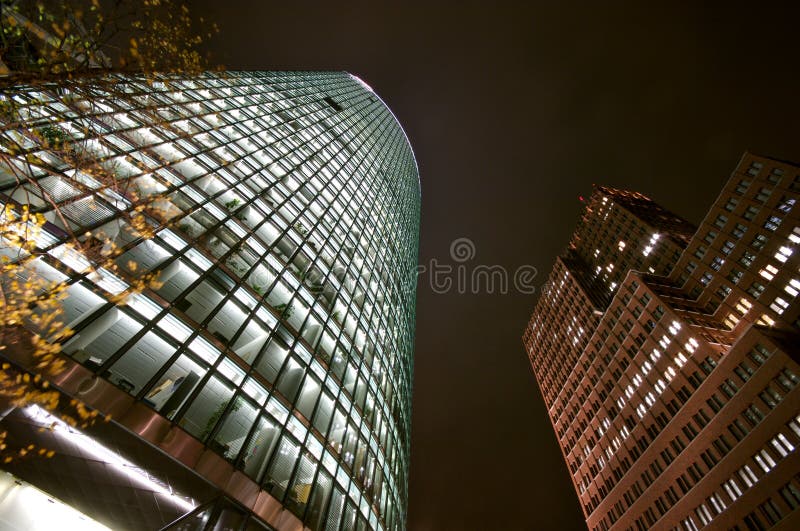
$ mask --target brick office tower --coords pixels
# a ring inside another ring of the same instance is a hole
[[[799,306],[800,278],[797,248],[800,243],[800,220],[794,206],[800,193],[800,170],[798,166],[746,153],[698,230],[639,194],[597,187],[567,250],[556,262],[523,339],[590,529],[737,529],[796,528],[800,523],[800,458],[795,450],[800,445]]]

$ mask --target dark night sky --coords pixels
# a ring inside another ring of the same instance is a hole
[[[350,71],[368,82],[396,113],[415,148],[422,180],[421,264],[434,258],[448,264],[450,241],[466,236],[476,243],[477,257],[467,265],[496,264],[512,269],[527,263],[539,268],[539,287],[572,231],[579,212],[578,194],[589,194],[592,182],[640,190],[691,221],[698,222],[745,150],[791,160],[800,160],[800,46],[797,31],[800,9],[767,3],[718,2],[716,7],[674,2],[598,3],[590,7],[571,2],[486,7],[476,3],[328,4],[301,2],[191,0],[192,11],[219,22],[221,31],[210,46],[216,62],[234,70],[329,69]],[[414,530],[583,529],[583,518],[520,340],[536,296],[517,294],[434,294],[423,278],[418,294],[408,529]]]

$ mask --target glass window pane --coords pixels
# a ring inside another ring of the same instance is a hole
[[[321,432],[323,436],[327,434],[328,427],[333,412],[334,404],[333,399],[326,390],[322,395],[319,402],[319,405],[314,415],[313,422],[314,427]]]
[[[291,402],[294,401],[304,373],[304,368],[293,358],[291,357],[284,368],[277,386],[279,391]]]
[[[331,368],[333,373],[340,379],[341,379],[347,365],[346,362],[347,356],[341,348],[337,347],[332,361]]]
[[[220,302],[223,298],[222,293],[211,285],[209,281],[204,280],[181,301],[176,305],[190,317],[199,323],[203,321]]]
[[[191,393],[206,370],[191,360],[183,354],[167,370],[145,396],[143,401],[160,412],[168,418],[172,418]]]
[[[163,285],[156,291],[168,301],[172,301],[187,289],[199,276],[192,268],[186,265],[180,260],[176,260],[163,269],[160,273],[158,279]]]
[[[69,286],[66,291],[66,296],[61,303],[63,313],[59,319],[69,327],[73,327],[82,320],[87,317],[95,310],[101,307],[106,301],[87,288],[83,283],[78,282]]]
[[[296,403],[297,408],[306,418],[311,419],[317,399],[320,393],[320,384],[317,379],[309,374],[305,378],[301,392]]]
[[[241,326],[245,319],[246,315],[242,310],[240,306],[231,300],[228,300],[216,313],[207,326],[207,330],[218,339],[227,345],[231,340]]]
[[[367,383],[363,378],[359,377],[358,382],[358,386],[356,390],[355,398],[355,402],[362,411],[364,407],[364,402],[366,397]]]
[[[142,329],[142,325],[115,307],[106,312],[73,336],[64,350],[68,353],[72,354],[75,359],[93,370],[97,370],[103,362],[116,352],[129,340]]]
[[[268,416],[262,415],[255,430],[248,443],[241,463],[243,471],[248,475],[258,481],[259,481],[266,467],[269,458],[277,442],[281,429]]]
[[[306,524],[312,529],[320,529],[323,522],[323,516],[325,511],[325,507],[332,487],[332,478],[325,470],[320,470],[315,483],[314,489],[311,496],[306,517]]]
[[[116,260],[117,263],[122,269],[131,274],[139,274],[142,272],[150,271],[169,258],[170,254],[161,246],[151,240],[147,240],[127,251]],[[136,263],[136,270],[130,269],[130,263]]]
[[[133,394],[142,388],[169,359],[175,352],[175,348],[152,332],[148,332],[137,342],[117,361],[109,369],[110,374],[103,374],[125,391]]]
[[[355,455],[357,440],[358,441],[357,431],[354,425],[350,423],[345,439],[344,448],[342,453],[342,457],[344,461],[348,466],[353,467]]]
[[[239,356],[249,364],[252,364],[255,358],[265,344],[268,338],[268,333],[255,321],[251,320],[240,335],[232,348]]]
[[[330,427],[329,441],[335,449],[339,452],[341,451],[341,443],[346,427],[346,417],[341,409],[337,408],[331,428]]]
[[[282,500],[287,489],[288,483],[296,461],[299,455],[300,445],[287,435],[285,433],[282,437],[267,474],[265,488],[277,499]]]
[[[288,355],[288,346],[279,338],[273,336],[270,340],[265,350],[258,361],[256,367],[257,371],[271,383],[275,382],[279,371]]]
[[[211,377],[194,401],[179,423],[180,426],[194,436],[202,440],[206,439],[216,425],[233,394],[233,390],[216,377]]]
[[[228,459],[233,460],[237,457],[247,435],[255,422],[258,412],[251,404],[240,396],[237,396],[230,408],[224,421],[216,434],[210,447]]]
[[[309,454],[303,454],[301,458],[290,490],[287,498],[286,505],[296,514],[302,516],[309,500],[316,470],[317,465],[311,458]]]
[[[356,512],[356,507],[351,500],[347,499],[347,505],[345,509],[344,516],[342,523],[342,529],[353,530],[355,529],[357,513]]]
[[[328,511],[328,515],[325,526],[325,531],[337,531],[340,529],[339,525],[343,512],[345,497],[345,493],[337,487],[334,491],[331,500]]]
[[[346,374],[343,382],[343,386],[352,397],[353,395],[357,372],[355,368],[352,364],[348,364]]]
[[[366,472],[365,463],[367,452],[367,448],[368,448],[366,440],[362,437],[360,437],[358,446],[355,453],[355,460],[353,465],[353,469],[357,478],[363,483]]]

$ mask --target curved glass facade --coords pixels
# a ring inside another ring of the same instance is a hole
[[[14,175],[20,168],[0,167],[0,191],[11,204],[29,203],[43,212],[48,221],[37,241],[43,256],[34,262],[41,276],[68,281],[64,320],[75,332],[62,351],[168,419],[242,471],[312,529],[400,529],[405,524],[420,193],[417,168],[409,143],[392,113],[366,85],[347,73],[229,73],[185,78],[163,78],[153,82],[120,76],[110,91],[107,83],[47,89],[20,87],[13,96],[23,112],[58,131],[129,185],[112,189],[77,169],[71,160],[28,139],[22,143],[35,162],[28,177],[40,185],[22,192]],[[86,272],[90,256],[63,245],[67,230],[121,247],[120,274]],[[153,239],[132,238],[124,213],[156,194],[162,215],[149,220],[156,229]],[[160,286],[112,303],[134,275],[158,270]],[[37,195],[46,193],[60,204],[60,216]],[[5,139],[20,144],[19,132],[4,130]]]

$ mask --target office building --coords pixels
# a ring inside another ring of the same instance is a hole
[[[570,368],[574,366],[606,308],[630,269],[644,269],[655,274],[666,274],[671,270],[694,231],[694,227],[641,194],[600,186],[596,186],[584,209],[581,220],[565,252],[558,257],[530,321],[525,340],[529,353],[548,352],[547,356],[531,356],[531,362],[539,385],[549,407],[568,378]]]
[[[149,79],[120,75],[64,84],[19,86],[0,95],[40,131],[21,130],[5,115],[2,132],[5,155],[0,170],[0,198],[14,210],[28,205],[46,218],[29,273],[67,284],[63,320],[74,333],[62,346],[67,365],[53,384],[114,420],[82,430],[67,426],[43,410],[32,406],[9,413],[2,423],[12,436],[58,450],[54,459],[22,459],[4,467],[14,475],[2,480],[5,507],[23,528],[36,521],[38,502],[14,504],[16,488],[57,501],[67,514],[116,529],[403,529],[406,516],[416,272],[420,205],[419,175],[409,142],[394,115],[366,84],[348,73],[230,73]],[[121,251],[118,271],[94,270],[89,265],[115,247]],[[157,271],[158,284],[123,298],[135,277]],[[130,229],[130,211],[144,211],[152,238]],[[24,354],[11,348],[2,354],[24,367]],[[56,423],[53,432],[38,433],[36,427]],[[70,234],[78,235],[80,246],[69,246]]]
[[[596,188],[568,250],[558,259],[522,338],[590,529],[738,529],[797,528],[800,517],[800,459],[796,450],[800,443],[800,370],[799,271],[800,218],[794,206],[800,193],[800,169],[796,165],[746,153],[698,230],[639,194]]]

